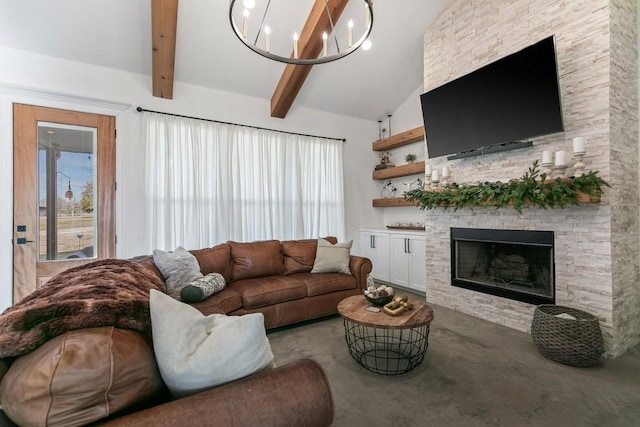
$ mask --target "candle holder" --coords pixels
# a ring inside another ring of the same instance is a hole
[[[431,188],[435,190],[436,189],[440,186],[438,185],[440,181],[437,177],[435,180],[432,176],[431,179]]]
[[[566,171],[568,167],[566,164],[564,165],[557,165],[553,167],[553,169],[556,173],[558,178],[566,178]]]
[[[583,160],[586,153],[587,152],[573,152],[573,158],[577,160],[576,161],[574,165],[574,175],[575,177],[579,177],[584,175],[584,170],[586,166]]]
[[[430,187],[431,183],[431,175],[429,174],[428,173],[425,177],[425,188],[426,188]]]
[[[449,177],[444,175],[440,181],[440,185],[444,187],[445,186],[449,185]]]
[[[544,174],[549,178],[551,178],[552,171],[551,168],[553,164],[551,163],[541,163],[542,169],[542,174]]]

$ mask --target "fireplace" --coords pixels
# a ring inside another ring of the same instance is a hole
[[[468,289],[532,304],[555,304],[554,251],[554,233],[549,231],[507,230],[456,228],[451,228],[451,259],[452,285]]]

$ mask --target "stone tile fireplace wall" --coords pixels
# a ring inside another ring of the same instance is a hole
[[[451,286],[450,227],[553,231],[555,235],[556,303],[586,310],[600,318],[608,356],[616,356],[640,341],[640,247],[638,197],[638,105],[637,2],[621,0],[518,0],[506,2],[499,0],[454,0],[450,6],[427,31],[424,38],[424,90],[429,90],[555,33],[565,132],[534,139],[534,147],[452,161],[444,157],[427,160],[433,167],[450,166],[453,181],[458,183],[517,178],[546,150],[571,152],[571,139],[579,135],[587,138],[586,170],[597,170],[611,185],[600,204],[589,204],[563,209],[545,210],[528,207],[520,214],[510,208],[485,207],[459,211],[436,209],[425,213],[426,236],[427,301],[448,307],[527,332],[536,306]]]

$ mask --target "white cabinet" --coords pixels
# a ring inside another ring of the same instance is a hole
[[[359,233],[360,255],[369,258],[372,262],[373,267],[372,272],[373,278],[379,281],[389,282],[389,233],[372,230],[361,230]]]
[[[402,234],[390,233],[390,283],[423,292],[426,292],[425,242],[425,237],[420,235],[412,234]]]
[[[422,292],[426,292],[426,278],[425,237],[424,233],[410,233],[402,231],[370,230],[360,230],[359,237],[361,255],[371,259],[373,267],[372,274],[375,280],[400,286]]]

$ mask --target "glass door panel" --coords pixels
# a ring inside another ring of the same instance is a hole
[[[37,239],[38,261],[50,261],[80,258],[94,258],[97,241],[96,222],[96,214],[97,210],[95,193],[96,185],[96,157],[97,133],[95,128],[44,122],[38,122],[37,130],[38,140],[38,196],[39,230]]]

